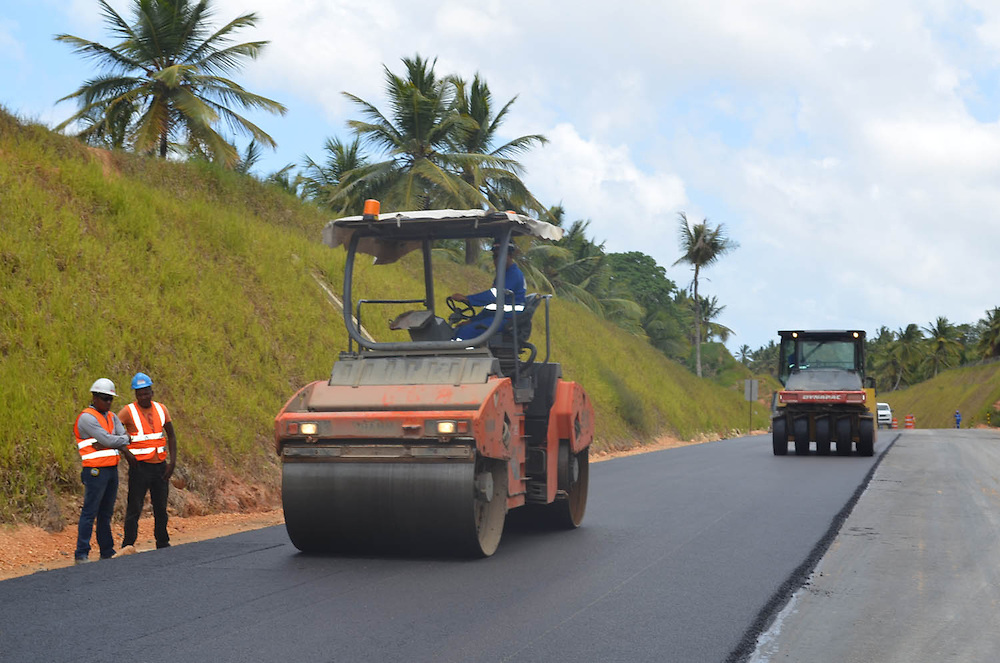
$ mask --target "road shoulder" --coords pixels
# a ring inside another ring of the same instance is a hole
[[[1000,603],[1000,573],[996,565],[1000,549],[1000,435],[990,430],[920,430],[904,432],[880,465],[868,487],[806,585],[798,591],[767,632],[761,636],[751,662],[814,661],[913,663],[947,660],[977,661],[998,660],[1000,636],[996,635],[997,607]]]

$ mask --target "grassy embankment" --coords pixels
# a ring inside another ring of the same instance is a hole
[[[0,110],[0,392],[4,414],[0,419],[0,522],[48,519],[61,500],[79,493],[79,460],[72,442],[71,423],[89,399],[88,388],[96,377],[111,377],[121,392],[115,409],[130,401],[129,378],[139,369],[153,376],[157,398],[169,407],[176,422],[183,471],[189,479],[189,508],[205,511],[234,507],[233,494],[265,502],[276,499],[280,471],[270,443],[273,416],[295,389],[312,380],[326,378],[338,352],[347,347],[342,318],[313,278],[317,274],[339,294],[345,252],[324,247],[317,241],[327,215],[289,195],[248,178],[210,167],[93,150],[39,126],[22,123]],[[566,301],[552,302],[553,358],[562,362],[565,377],[584,384],[597,409],[597,447],[624,448],[670,435],[685,439],[747,429],[749,411],[741,390],[698,379],[639,340]],[[370,296],[404,297],[420,293],[420,263],[411,256],[397,265],[362,268],[355,286]],[[490,277],[473,268],[441,262],[437,292],[441,311],[446,294],[486,285]],[[371,313],[364,322],[377,338],[392,339],[382,316]],[[755,407],[754,427],[766,427],[766,406]],[[543,324],[536,323],[533,341],[544,349]]]
[[[954,413],[956,409],[962,413],[962,428],[986,424],[988,414],[990,424],[995,427],[1000,423],[1000,363],[995,362],[983,365],[963,367],[945,371],[928,381],[895,392],[884,392],[878,395],[878,401],[889,403],[900,428],[904,428],[904,417],[908,414],[914,415],[916,428],[953,428],[955,424]]]

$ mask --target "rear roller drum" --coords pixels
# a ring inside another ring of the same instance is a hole
[[[773,454],[777,456],[782,456],[787,455],[788,449],[788,438],[786,421],[784,417],[776,418],[772,421],[772,436]]]
[[[521,523],[529,524],[531,528],[550,529],[575,529],[581,525],[585,512],[589,485],[589,447],[574,455],[570,454],[568,443],[560,445],[559,454],[557,484],[559,491],[555,500],[548,504],[529,504],[516,510],[513,517]]]
[[[807,455],[809,451],[809,420],[805,417],[801,417],[794,420],[794,443],[796,455]]]
[[[837,454],[843,456],[851,455],[852,445],[852,437],[851,420],[846,417],[838,420],[836,424],[836,429],[837,437],[836,446]]]
[[[831,451],[831,425],[829,417],[820,417],[815,420],[816,436],[816,447],[818,455],[830,455]]]
[[[555,501],[549,508],[552,512],[552,523],[556,528],[573,529],[580,526],[585,514],[589,484],[589,447],[574,455],[570,454],[568,445],[563,445],[560,449],[559,487],[566,493],[566,498]]]

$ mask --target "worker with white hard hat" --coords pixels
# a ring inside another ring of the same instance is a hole
[[[81,480],[85,488],[84,500],[78,525],[78,538],[74,558],[77,565],[89,561],[90,541],[96,519],[96,536],[100,551],[100,559],[106,559],[115,556],[111,523],[119,481],[117,467],[120,457],[124,456],[132,466],[136,461],[127,448],[130,440],[125,428],[114,412],[110,412],[112,402],[116,395],[115,387],[111,379],[101,378],[94,382],[90,389],[92,397],[91,404],[79,414],[74,424],[74,433],[82,464]]]
[[[167,526],[168,518],[167,507],[170,479],[174,471],[177,455],[176,438],[169,411],[163,404],[153,400],[153,381],[147,373],[139,372],[132,378],[131,386],[135,394],[135,402],[129,404],[119,411],[118,416],[131,437],[130,450],[138,462],[130,467],[128,482],[128,492],[121,554],[134,554],[139,522],[147,492],[149,493],[154,519],[154,538],[158,549],[170,546]]]

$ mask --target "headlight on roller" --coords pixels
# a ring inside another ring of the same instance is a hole
[[[425,430],[434,432],[431,434],[441,437],[446,437],[458,435],[467,435],[470,430],[470,422],[466,420],[437,420],[426,422]]]
[[[316,434],[319,426],[315,423],[300,423],[299,426],[300,433],[307,436],[311,436]]]

